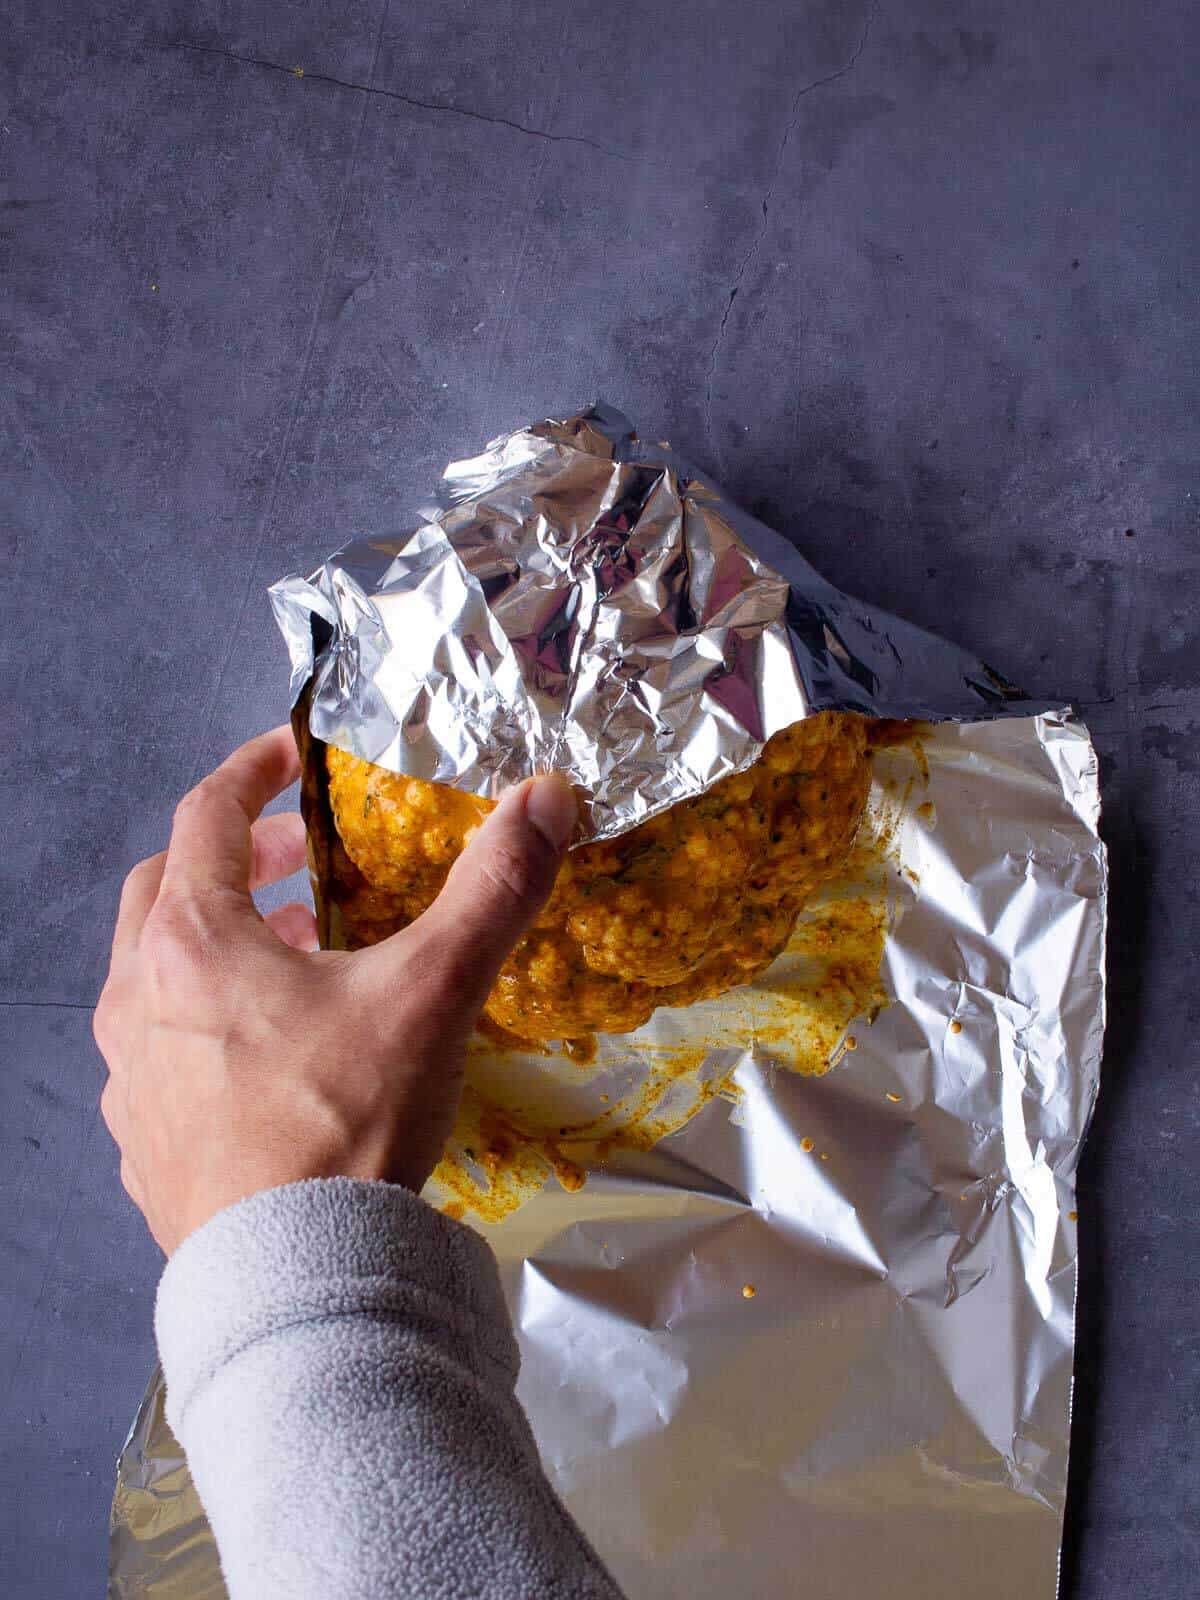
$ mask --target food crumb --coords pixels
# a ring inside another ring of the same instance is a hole
[[[1079,1212],[1073,1209],[1068,1212],[1068,1219],[1073,1222],[1078,1220]]]
[[[820,1155],[820,1160],[824,1162],[829,1162],[830,1157],[828,1152],[822,1152]]]
[[[852,1035],[848,1035],[845,1039],[844,1044],[846,1051],[853,1051],[857,1049],[858,1043],[856,1036]]]
[[[811,1137],[806,1137],[801,1140],[801,1149],[807,1153],[811,1153],[814,1148],[814,1142]]]
[[[571,1059],[580,1064],[588,1064],[594,1061],[597,1053],[597,1039],[595,1034],[587,1034],[563,1040],[563,1051]]]
[[[902,1102],[902,1097],[895,1093],[888,1091],[886,1097],[890,1102],[898,1104]]]
[[[303,78],[305,70],[302,66],[298,65],[292,68],[292,74],[298,78]]]
[[[957,1019],[952,1019],[949,1025],[949,1031],[956,1035],[961,1034],[963,1024]]]
[[[742,1297],[748,1300],[754,1298],[757,1292],[755,1285],[751,1283],[745,1283],[742,1287]]]

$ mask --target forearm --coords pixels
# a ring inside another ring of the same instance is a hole
[[[163,1274],[156,1323],[168,1390],[168,1417],[184,1448],[214,1531],[231,1600],[348,1600],[351,1596],[518,1600],[534,1594],[612,1600],[620,1593],[549,1487],[514,1389],[518,1358],[493,1259],[482,1239],[394,1186],[334,1180],[275,1189],[220,1213],[181,1246]]]

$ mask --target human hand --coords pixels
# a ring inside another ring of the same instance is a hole
[[[166,1254],[219,1209],[260,1190],[319,1175],[385,1179],[419,1190],[439,1158],[455,1115],[463,1078],[465,1045],[499,969],[549,895],[576,819],[575,797],[561,775],[531,780],[506,793],[455,864],[439,899],[416,922],[375,947],[354,953],[317,951],[313,913],[297,904],[261,917],[250,891],[295,872],[305,861],[304,827],[298,814],[259,817],[266,804],[297,778],[299,757],[286,725],[247,743],[185,797],[176,811],[169,849],[133,868],[122,891],[109,975],[95,1012],[94,1035],[110,1071],[100,1110],[121,1152],[122,1181]]]

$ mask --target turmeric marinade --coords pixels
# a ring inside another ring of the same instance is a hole
[[[802,907],[846,861],[866,803],[870,777],[866,718],[821,712],[772,737],[756,763],[615,839],[583,845],[568,855],[549,903],[503,969],[484,1010],[492,1023],[523,1040],[548,1041],[630,1031],[645,1023],[657,1007],[689,1005],[750,981],[784,950]],[[331,806],[343,850],[337,894],[349,946],[372,945],[416,918],[436,897],[452,864],[494,803],[452,789],[395,774],[329,746],[327,756]]]

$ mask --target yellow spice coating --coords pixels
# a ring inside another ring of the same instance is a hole
[[[751,980],[784,949],[802,905],[847,859],[870,787],[866,720],[854,715],[821,712],[771,738],[757,763],[611,841],[594,842],[569,853],[546,909],[504,967],[488,1001],[485,1015],[521,1039],[545,1040],[630,1031],[644,1023],[658,1006],[690,1004]],[[373,944],[416,918],[433,901],[455,859],[493,804],[450,788],[400,776],[329,746],[327,756],[331,806],[345,859],[335,851],[335,893],[351,947]]]

